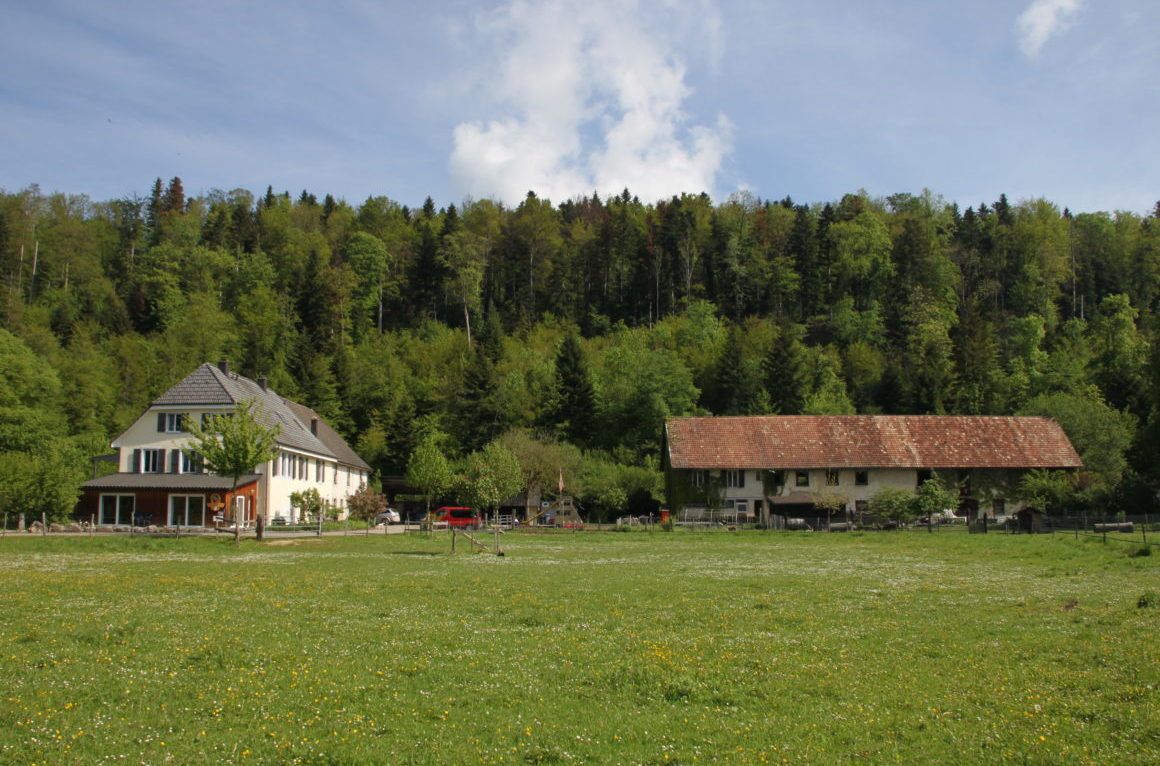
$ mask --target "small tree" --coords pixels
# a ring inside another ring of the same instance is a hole
[[[816,507],[826,511],[828,523],[834,515],[841,514],[842,521],[846,521],[846,511],[848,500],[847,495],[832,487],[825,487],[814,494],[813,503]]]
[[[897,487],[886,486],[878,489],[870,499],[869,503],[871,512],[880,518],[897,522],[901,524],[913,518],[913,493]]]
[[[369,485],[363,485],[355,492],[347,497],[347,507],[351,517],[366,521],[368,530],[372,521],[386,504],[386,499],[381,493],[375,492]]]
[[[207,469],[218,475],[232,477],[231,493],[236,491],[241,476],[252,473],[258,465],[270,460],[277,454],[277,436],[281,428],[277,425],[269,426],[259,421],[260,410],[255,400],[248,400],[237,404],[233,413],[214,415],[199,423],[191,419],[187,422],[186,427],[194,438],[188,449],[202,458]],[[235,542],[239,540],[241,519],[235,519]]]
[[[520,490],[523,480],[520,464],[514,453],[494,440],[479,451],[470,454],[465,461],[462,479],[462,492],[472,505],[481,509],[495,509],[504,500]]]
[[[454,477],[451,467],[438,445],[441,434],[434,432],[425,437],[410,456],[407,465],[405,477],[407,484],[418,489],[425,497],[427,512],[429,516],[432,497],[441,494],[451,487]]]
[[[914,514],[921,517],[925,517],[933,523],[934,518],[941,515],[946,510],[954,511],[958,505],[959,499],[957,488],[953,485],[947,484],[937,473],[920,485],[914,497]]]
[[[291,493],[290,498],[291,506],[299,511],[299,520],[317,519],[324,511],[324,503],[319,492],[316,488],[310,488],[306,490]]]

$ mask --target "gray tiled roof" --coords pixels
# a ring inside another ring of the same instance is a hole
[[[310,419],[318,416],[309,408],[286,399],[250,379],[233,372],[223,372],[218,364],[203,363],[181,381],[169,389],[152,403],[152,407],[167,410],[213,406],[232,406],[250,400],[256,401],[257,420],[265,425],[279,427],[277,441],[281,445],[335,458],[338,462],[367,470],[371,469],[329,425],[320,418],[318,437],[311,432]]]
[[[309,424],[313,418],[318,418],[317,433],[317,438],[330,449],[339,462],[369,471],[372,469],[326,421],[310,408],[287,399],[282,399],[283,403],[295,414],[299,421],[306,424],[309,429]]]
[[[213,490],[228,491],[234,487],[232,477],[225,477],[212,474],[114,473],[84,482],[83,489],[101,489],[116,490],[121,489],[194,490],[209,491]],[[239,478],[238,486],[242,487],[259,480],[259,474],[248,474]]]

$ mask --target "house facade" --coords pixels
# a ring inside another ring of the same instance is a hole
[[[93,517],[99,525],[155,524],[161,526],[209,527],[223,519],[254,523],[260,515],[267,523],[277,518],[299,521],[289,499],[292,493],[316,488],[324,503],[338,509],[340,518],[345,517],[347,498],[366,483],[371,469],[328,424],[311,409],[276,394],[262,378],[256,382],[231,371],[225,360],[217,364],[203,364],[163,394],[111,445],[117,452],[117,472],[84,483],[77,515],[84,520]],[[253,401],[256,416],[263,425],[278,427],[277,456],[234,483],[233,478],[210,475],[187,448],[192,438],[185,425],[190,421],[233,412],[238,404]]]
[[[662,449],[667,501],[679,518],[713,517],[770,524],[783,517],[861,519],[875,493],[886,486],[911,491],[935,474],[960,490],[960,512],[974,518],[1009,515],[1025,507],[1013,494],[1020,478],[1031,469],[1080,469],[1083,463],[1057,422],[1036,417],[948,416],[754,416],[750,417],[685,417],[666,420]]]

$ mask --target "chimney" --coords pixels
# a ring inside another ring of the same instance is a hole
[[[311,431],[312,435],[317,436],[318,432],[318,428],[319,418],[315,416],[311,418]]]
[[[218,364],[219,370],[224,374],[229,375],[229,362],[227,358],[222,358]]]
[[[267,376],[263,375],[258,378],[257,382],[262,391],[267,391],[268,387],[268,381]]]

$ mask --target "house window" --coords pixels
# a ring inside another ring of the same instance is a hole
[[[839,471],[834,469],[826,469],[826,486],[839,486]]]
[[[205,517],[204,508],[205,504],[204,497],[200,495],[170,495],[169,526],[204,526]]]
[[[180,453],[180,460],[179,473],[202,473],[204,469],[204,462],[202,456],[196,453],[190,451],[182,450]]]
[[[795,486],[800,487],[809,487],[809,471],[797,471],[795,474]]]
[[[869,482],[868,481],[868,471],[864,470],[859,471],[855,471],[855,486],[867,486]]]
[[[994,517],[1005,515],[1005,499],[995,499],[993,502],[993,513]]]
[[[166,433],[180,433],[186,431],[185,422],[186,415],[183,413],[158,413],[158,431]]]
[[[158,473],[162,472],[164,465],[164,450],[158,449],[141,449],[140,454],[139,473]]]
[[[99,525],[131,525],[133,521],[135,502],[135,495],[100,495],[100,506]]]
[[[746,519],[748,516],[748,501],[744,500],[737,500],[734,509],[739,521]]]
[[[315,481],[320,483],[324,481],[325,475],[325,470],[323,462],[319,459],[316,459],[315,464]]]
[[[708,471],[700,470],[694,470],[690,472],[690,486],[697,488],[701,488],[706,485],[708,477]]]
[[[725,478],[725,483],[728,488],[744,488],[745,484],[745,471],[741,470],[724,470]]]
[[[928,469],[922,469],[917,472],[916,486],[920,486],[924,483],[932,478],[932,471]]]

